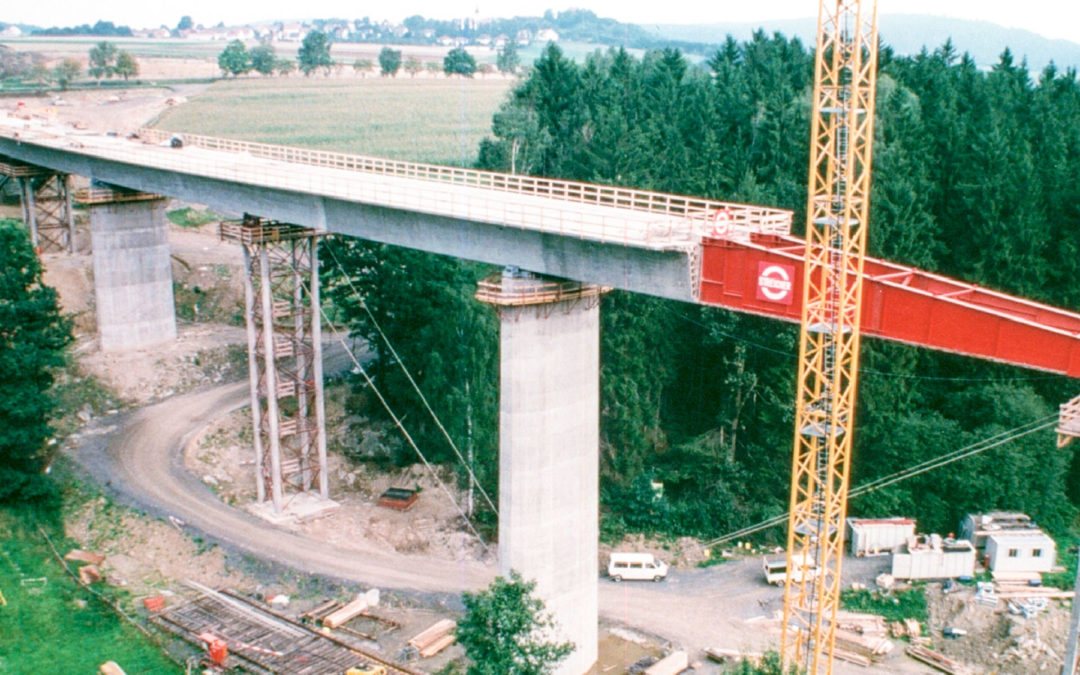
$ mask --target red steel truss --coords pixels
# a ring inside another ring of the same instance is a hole
[[[1080,315],[920,270],[868,257],[865,261],[861,321],[861,330],[866,335],[1080,378]],[[796,238],[765,235],[751,235],[743,240],[706,238],[703,246],[700,302],[798,323],[801,317],[802,288],[806,243]]]

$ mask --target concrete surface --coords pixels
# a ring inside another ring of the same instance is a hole
[[[96,307],[100,343],[103,351],[119,351],[148,347],[176,339],[176,327],[171,264],[165,216],[165,199],[96,204],[90,208],[90,216]]]
[[[558,637],[572,641],[577,648],[555,671],[561,675],[582,675],[596,662],[598,646],[597,612],[599,393],[599,311],[595,296],[588,301],[563,301],[540,305],[501,308],[499,542],[499,573],[507,577],[512,569],[537,583],[536,591],[558,626]]]

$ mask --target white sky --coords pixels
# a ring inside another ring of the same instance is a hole
[[[91,23],[101,19],[138,28],[176,25],[182,14],[190,14],[197,24],[214,25],[223,20],[228,25],[271,19],[334,18],[353,19],[368,15],[373,19],[399,20],[416,13],[431,18],[448,19],[472,15],[478,11],[481,16],[541,15],[548,8],[556,11],[576,6],[590,9],[599,15],[633,23],[704,24],[726,21],[763,21],[817,16],[817,3],[812,0],[722,0],[704,3],[699,0],[675,0],[631,3],[624,0],[572,0],[566,5],[553,0],[397,0],[393,8],[345,0],[310,0],[302,4],[293,0],[229,1],[215,0],[185,0],[176,4],[129,0],[101,0],[68,4],[61,11],[56,3],[9,0],[0,11],[0,21],[46,26]],[[1010,27],[1026,29],[1050,37],[1080,42],[1080,0],[878,0],[878,13],[930,14],[988,21]]]

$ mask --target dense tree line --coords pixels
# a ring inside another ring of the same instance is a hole
[[[116,25],[110,21],[99,20],[94,25],[84,24],[78,26],[60,27],[53,27],[33,30],[31,34],[35,36],[70,36],[83,35],[109,37],[133,37],[132,28],[126,25]]]
[[[32,502],[41,500],[50,494],[50,485],[43,471],[51,462],[57,448],[47,443],[52,431],[49,424],[56,405],[52,388],[54,371],[64,364],[65,349],[71,338],[69,322],[60,316],[56,291],[42,284],[42,266],[26,231],[17,220],[0,220],[0,392],[5,402],[0,412],[0,504],[21,501]]]
[[[1049,68],[1034,76],[1007,51],[988,73],[949,44],[903,59],[884,47],[880,59],[870,253],[1064,307],[1080,306],[1080,180],[1080,83],[1075,72]],[[480,148],[481,167],[785,207],[795,211],[796,230],[805,216],[812,52],[797,40],[759,33],[743,44],[730,39],[700,68],[673,49],[650,52],[639,60],[620,49],[598,52],[579,65],[550,45],[493,120],[493,134]],[[602,484],[605,531],[655,530],[711,536],[785,511],[791,455],[797,328],[750,316],[616,292],[602,304]],[[1076,394],[1075,384],[1054,376],[876,341],[865,341],[852,473],[855,486],[1055,412],[1057,404]],[[462,445],[468,428],[490,490],[495,488],[497,406],[496,325],[489,311],[468,298],[473,280],[484,272],[473,265],[363,244],[342,245],[370,302],[410,353],[403,355]],[[1004,508],[1025,510],[1054,532],[1065,533],[1075,522],[1080,471],[1072,446],[1059,451],[1049,431],[1020,439],[852,501],[854,514],[914,516],[924,531],[951,532],[965,511]],[[416,424],[426,425],[393,374],[385,354],[379,351],[378,368]],[[653,491],[652,479],[665,483],[662,497]]]

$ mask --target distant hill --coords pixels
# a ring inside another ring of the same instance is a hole
[[[925,46],[932,51],[951,37],[958,53],[969,52],[979,66],[988,67],[998,62],[998,58],[1006,46],[1011,49],[1017,62],[1026,56],[1031,73],[1037,74],[1052,60],[1061,69],[1080,66],[1080,44],[1064,40],[1052,40],[1026,30],[1008,28],[985,21],[975,21],[925,15],[886,15],[879,16],[879,29],[882,39],[900,55],[916,54]],[[816,28],[816,18],[763,22],[738,22],[703,25],[642,25],[654,38],[706,43],[722,43],[728,34],[740,41],[748,39],[761,27],[769,34],[778,31],[787,36],[797,36],[808,44],[812,44]]]

